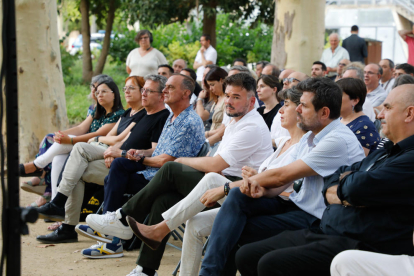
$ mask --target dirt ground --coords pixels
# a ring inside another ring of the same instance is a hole
[[[29,224],[29,235],[22,237],[21,251],[22,253],[22,275],[38,276],[53,275],[89,275],[127,275],[136,265],[135,263],[140,251],[138,250],[128,252],[124,250],[124,257],[111,259],[89,259],[81,255],[80,250],[87,248],[97,242],[79,235],[77,243],[63,244],[58,244],[48,247],[40,247],[44,245],[36,241],[36,236],[49,233],[46,228],[51,223],[46,223],[42,220],[38,220],[35,224]],[[175,268],[180,258],[180,251],[169,246],[167,246],[160,268],[157,275],[164,276],[171,275]],[[35,200],[39,196],[20,190],[20,206],[26,206]],[[175,245],[181,247],[181,242],[175,241],[171,238],[170,242]],[[22,177],[21,181],[26,180]]]

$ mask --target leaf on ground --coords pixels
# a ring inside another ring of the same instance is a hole
[[[53,246],[56,246],[53,244],[49,244],[45,245],[40,245],[35,247],[41,248],[45,248]]]

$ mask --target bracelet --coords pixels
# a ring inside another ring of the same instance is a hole
[[[73,138],[70,138],[71,143],[73,146]]]
[[[99,142],[99,137],[101,136],[96,136],[94,140],[96,141],[94,142]]]
[[[226,197],[229,193],[230,191],[230,185],[229,187],[230,182],[226,182],[224,185],[224,193]]]
[[[205,99],[199,98],[198,97],[196,101],[198,102],[199,101],[203,101]]]

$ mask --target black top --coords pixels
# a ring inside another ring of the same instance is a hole
[[[157,143],[159,138],[161,134],[166,121],[170,113],[167,109],[163,109],[163,110],[151,115],[146,114],[131,130],[130,134],[128,138],[121,147],[122,150],[137,149],[148,149],[152,148],[152,142]]]
[[[195,81],[195,85],[194,94],[198,97],[199,94],[202,89],[200,85],[196,82]]]
[[[118,126],[117,131],[117,135],[119,135],[121,133],[133,122],[137,123],[139,121],[146,115],[146,110],[144,109],[136,113],[132,116],[130,116],[131,110],[131,108],[130,108],[125,111],[125,112],[120,118],[121,120]]]
[[[261,116],[262,114],[262,116],[266,123],[270,131],[272,123],[274,118],[277,114],[279,110],[282,106],[279,102],[274,108],[267,113],[265,114],[263,113],[265,108],[265,106],[260,106],[262,107],[257,108],[257,112],[258,111]]]
[[[364,65],[364,58],[368,56],[367,47],[364,39],[355,34],[353,34],[344,40],[343,39],[342,47],[346,49],[348,52],[350,56],[350,60],[351,62],[358,61],[363,63]]]
[[[382,149],[378,149],[363,160],[350,166],[342,166],[332,175],[326,178],[323,192],[324,196],[329,187],[339,184],[337,194],[341,201],[345,200],[354,206],[347,207],[337,204],[329,205],[325,199],[327,206],[321,219],[321,230],[326,234],[344,236],[361,241],[363,246],[373,251],[388,254],[403,254],[414,255],[413,236],[414,214],[414,134],[393,146],[392,141],[387,142]],[[352,173],[345,177],[339,182],[339,175],[346,171],[352,171]]]

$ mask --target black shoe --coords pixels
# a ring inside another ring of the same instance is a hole
[[[55,221],[64,221],[65,219],[65,209],[57,206],[52,202],[50,202],[36,209],[38,210],[40,220],[41,219],[49,219]]]
[[[61,226],[53,232],[46,235],[43,235],[37,236],[36,240],[40,242],[48,244],[63,243],[69,243],[76,242],[78,241],[78,237],[77,233],[73,230],[63,230],[62,226]]]
[[[41,168],[39,168],[33,163],[36,169],[34,172],[30,173],[26,173],[25,170],[24,166],[23,164],[19,164],[19,176],[22,177],[30,177],[30,176],[34,177],[38,176],[36,177],[42,176],[43,172],[43,169]]]

